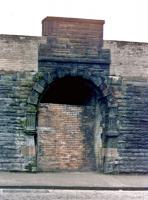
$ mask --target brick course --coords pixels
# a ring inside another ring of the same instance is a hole
[[[39,37],[22,36],[8,35],[0,35],[0,48],[1,46],[0,55],[0,70],[7,71],[19,72],[19,71],[23,72],[24,71],[32,71],[37,72],[38,68],[38,48],[40,43],[44,43],[46,40],[46,39]]]
[[[90,155],[90,151],[94,151],[94,146],[91,142],[86,140],[87,136],[84,134],[87,134],[85,128],[87,128],[86,123],[90,117],[86,115],[84,116],[84,109],[87,109],[83,106],[70,105],[58,104],[47,104],[43,103],[39,105],[38,124],[38,166],[39,170],[47,171],[54,170],[90,170],[95,163],[89,163],[89,159],[93,160],[94,154]],[[93,140],[93,126],[91,129],[92,138]],[[84,118],[85,117],[85,121]]]

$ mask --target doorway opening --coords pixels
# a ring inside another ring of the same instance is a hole
[[[102,160],[101,153],[102,141],[101,137],[102,133],[101,123],[102,119],[100,104],[97,99],[101,99],[101,92],[99,92],[95,85],[90,81],[80,77],[63,77],[65,78],[58,79],[52,82],[46,89],[42,95],[40,100],[38,112],[37,142],[37,164],[38,170],[43,171],[61,170],[70,171],[84,171],[101,170]]]

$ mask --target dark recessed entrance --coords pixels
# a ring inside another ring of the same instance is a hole
[[[41,98],[39,106],[37,136],[38,134],[37,152],[37,156],[38,170],[44,171],[57,170],[68,170],[77,171],[96,170],[100,166],[101,160],[100,152],[101,146],[101,135],[102,131],[100,127],[101,115],[100,107],[98,103],[98,92],[95,86],[92,82],[87,80],[80,77],[67,77],[55,80],[44,92]]]
[[[43,103],[56,103],[65,104],[80,105],[84,105],[88,103],[93,96],[94,98],[95,93],[94,86],[90,81],[83,79],[79,77],[64,77],[66,78],[62,78],[55,81],[51,84],[50,85],[44,93],[42,97],[40,102]]]

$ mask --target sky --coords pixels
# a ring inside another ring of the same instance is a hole
[[[26,35],[35,36],[41,36],[41,21],[47,16],[68,17],[79,18],[98,19],[105,20],[104,31],[104,40],[118,40],[127,41],[144,42],[148,42],[148,0],[0,0],[0,34]]]

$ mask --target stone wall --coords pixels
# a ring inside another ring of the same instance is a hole
[[[27,71],[33,71],[37,72],[38,68],[38,47],[40,43],[44,43],[44,42],[46,39],[42,37],[35,37],[25,36],[5,35],[0,35],[0,70],[7,71],[16,71],[14,72],[22,71],[20,72]]]
[[[46,57],[58,56],[71,57],[71,58],[78,57],[82,58],[85,57],[96,57],[98,56],[98,52],[101,48],[103,44],[103,29],[104,21],[102,20],[94,20],[82,19],[51,17],[46,17],[42,22],[42,34],[43,36],[47,36],[48,44],[49,45],[42,45],[44,50],[41,50],[41,53]]]
[[[110,68],[110,74],[115,76],[121,77],[122,81],[122,87],[117,84],[115,88],[115,95],[118,103],[119,125],[118,123],[119,131],[119,135],[117,143],[118,154],[118,158],[114,167],[112,164],[108,167],[107,171],[115,171],[122,172],[148,172],[148,158],[147,160],[148,150],[147,146],[148,140],[147,136],[148,120],[148,107],[147,109],[148,101],[148,47],[147,43],[126,42],[118,41],[104,41],[104,48],[111,48],[111,56],[112,60]]]
[[[59,57],[48,57],[48,53],[42,52],[47,49],[46,37],[10,36],[0,35],[0,123],[0,170],[31,170],[33,165],[35,166],[35,159],[36,155],[35,148],[36,137],[32,134],[29,135],[26,129],[28,106],[28,102],[33,106],[28,109],[34,108],[28,111],[36,115],[36,107],[40,98],[39,98],[44,89],[44,85],[50,84],[56,78],[64,77],[65,75],[74,76],[82,76],[87,79],[94,80],[96,85],[101,89],[104,82],[111,89],[115,102],[110,106],[110,102],[107,103],[108,107],[103,109],[108,109],[108,130],[106,130],[106,135],[104,139],[106,143],[102,150],[105,163],[104,168],[106,173],[119,172],[148,172],[148,158],[147,160],[148,150],[147,146],[148,140],[147,134],[148,124],[148,111],[147,107],[148,103],[148,86],[147,82],[148,76],[148,67],[147,63],[148,57],[148,44],[144,43],[125,42],[117,41],[104,41],[104,49],[111,49],[111,64],[109,69],[109,51],[105,50],[101,50],[96,59],[88,56],[79,58],[74,57],[70,59],[62,56],[62,50]],[[107,95],[108,90],[102,89],[103,96]],[[32,99],[28,100],[31,94]],[[49,39],[48,44],[51,43]],[[58,52],[58,47],[56,51]]]
[[[148,43],[133,42],[119,41],[106,41],[105,39],[104,44],[104,48],[106,49],[110,49],[111,51],[111,58],[110,75],[120,76],[127,79],[132,79],[133,82],[134,80],[134,78],[138,77],[138,82],[140,82],[144,79],[148,79]]]
[[[8,72],[0,71],[0,170],[24,170],[30,159],[32,160],[32,155],[34,155],[34,151],[33,147],[34,145],[34,141],[32,137],[26,136],[25,131],[25,124],[27,104],[28,95],[30,94],[33,83],[33,74],[35,73],[29,72]],[[30,149],[27,147],[31,146]]]
[[[26,127],[26,122],[27,100],[29,95],[32,89],[35,79],[34,78],[38,70],[38,50],[39,44],[45,41],[45,38],[37,37],[22,36],[8,35],[0,35],[0,99],[0,170],[25,170],[29,163],[34,161],[35,151],[34,136],[27,136],[25,131]]]

